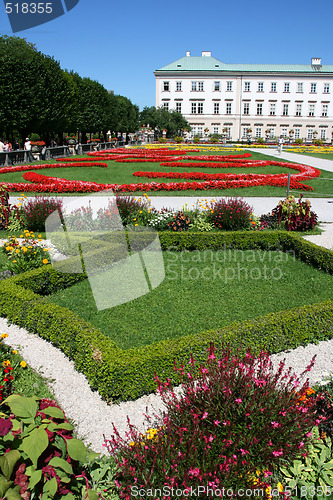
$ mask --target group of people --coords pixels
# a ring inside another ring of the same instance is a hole
[[[4,140],[0,138],[0,153],[3,152],[9,152],[13,150],[17,150],[21,149],[20,146],[19,141],[16,139],[13,146],[12,145],[8,140]],[[31,151],[31,141],[27,138],[26,138],[23,149],[27,151]]]

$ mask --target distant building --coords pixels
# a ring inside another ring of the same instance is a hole
[[[321,58],[313,58],[310,65],[240,64],[225,64],[212,56],[210,51],[203,51],[201,57],[191,56],[189,50],[184,57],[155,71],[156,81],[156,107],[179,110],[192,126],[192,136],[197,135],[201,137],[211,134],[225,134],[231,140],[241,140],[251,136],[257,138],[278,137],[282,135],[287,138],[300,139],[310,142],[316,138],[331,143],[333,131],[333,106],[331,100],[333,89],[333,65],[321,65]]]

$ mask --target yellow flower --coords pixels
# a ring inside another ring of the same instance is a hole
[[[12,354],[17,354],[18,351],[16,350],[11,351],[14,353]]]
[[[21,251],[18,249],[16,249],[15,252],[17,254]]]
[[[25,368],[27,365],[28,364],[24,361],[21,361],[20,364],[22,368]]]
[[[40,234],[38,234],[38,238],[42,238],[42,235]]]
[[[13,248],[9,246],[7,246],[6,249],[7,252],[11,250]]]
[[[4,360],[2,364],[2,365],[4,368],[8,366],[10,366],[10,360]]]
[[[6,333],[5,333],[1,334],[1,336],[2,340],[3,338],[7,338],[8,336],[8,334]]]
[[[44,247],[43,251],[46,252],[49,250],[45,248]]]
[[[281,493],[283,490],[283,486],[279,481],[277,484],[278,491]]]
[[[17,263],[17,261],[15,260],[13,260],[13,263]]]
[[[22,250],[25,254],[27,252],[27,248],[24,246],[23,245]]]
[[[21,233],[20,238],[23,238],[23,234],[22,235]]]
[[[43,259],[42,263],[43,261],[43,264],[48,264],[48,259]]]

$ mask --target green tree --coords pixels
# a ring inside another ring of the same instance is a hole
[[[162,130],[165,129],[167,130],[166,137],[172,137],[176,135],[182,135],[184,130],[190,131],[191,128],[188,122],[182,115],[182,114],[174,110],[169,111],[162,107],[158,108],[152,107],[145,107],[140,114],[140,124],[141,126],[149,124],[149,127],[155,130],[157,138],[162,136]]]
[[[127,133],[134,132],[138,129],[139,123],[139,108],[130,101],[130,99],[120,95],[109,94],[110,108],[109,124],[109,128],[112,132],[117,133]]]
[[[22,139],[34,131],[43,137],[50,136],[56,131],[63,130],[68,124],[68,118],[71,113],[73,93],[74,89],[69,78],[54,59],[39,52],[34,45],[16,37],[1,36],[0,41],[0,59],[1,69],[0,98],[1,105],[0,114],[0,122],[7,137],[12,136],[15,129],[20,131]]]

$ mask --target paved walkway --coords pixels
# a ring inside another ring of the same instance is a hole
[[[312,166],[316,168],[328,171],[333,172],[333,161],[325,159],[317,158],[305,155],[293,153],[288,153],[287,150],[283,150],[281,154],[279,154],[276,148],[249,148],[250,151],[271,156],[275,156],[277,159],[281,159]]]

